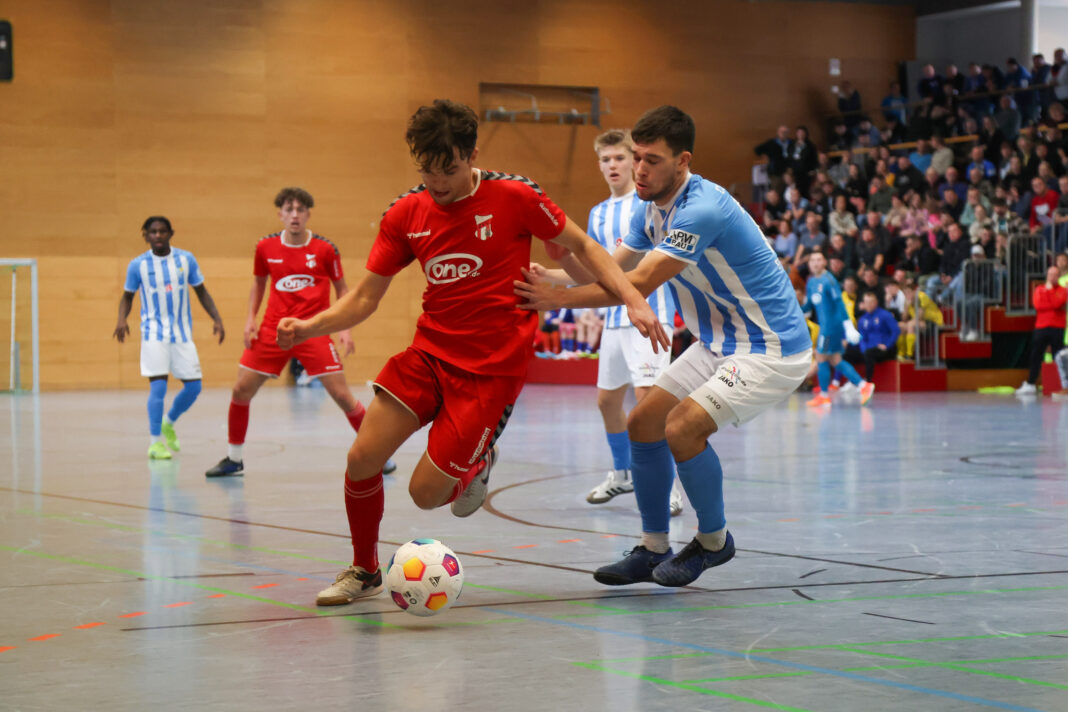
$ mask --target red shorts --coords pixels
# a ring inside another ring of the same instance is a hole
[[[421,426],[432,422],[428,437],[427,453],[434,465],[447,475],[462,479],[501,435],[525,380],[525,376],[501,376],[476,374],[438,359],[422,351],[410,347],[405,351],[392,357],[383,368],[374,382],[375,389],[389,393],[417,417]]]
[[[308,376],[313,378],[337,372],[342,372],[343,368],[337,351],[330,337],[326,335],[310,339],[297,345],[289,350],[283,350],[278,347],[276,340],[276,327],[272,325],[267,328],[261,326],[258,333],[258,338],[252,342],[252,348],[245,349],[239,362],[242,367],[272,377],[277,377],[291,358],[297,358],[303,366]]]

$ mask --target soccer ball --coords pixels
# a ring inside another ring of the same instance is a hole
[[[438,614],[450,607],[460,595],[464,580],[463,568],[454,552],[438,540],[427,538],[419,538],[403,544],[389,561],[386,572],[386,584],[393,600],[400,608],[411,614],[419,616],[430,616]]]

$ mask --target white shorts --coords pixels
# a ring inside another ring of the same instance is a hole
[[[201,368],[195,344],[191,342],[177,343],[154,341],[142,341],[140,355],[141,375],[148,378],[173,374],[178,380],[194,380],[201,379]]]
[[[651,341],[641,335],[636,326],[603,329],[599,351],[597,388],[605,390],[613,390],[630,385],[637,387],[649,387],[655,384],[657,379],[670,363],[670,348],[654,353]],[[671,337],[672,329],[665,326],[666,333]]]
[[[745,423],[781,401],[797,389],[807,374],[812,362],[811,349],[786,357],[775,357],[759,354],[725,356],[711,352],[702,342],[695,342],[669,366],[656,382],[657,386],[671,393],[681,400],[688,397],[701,405],[721,429],[724,425]]]

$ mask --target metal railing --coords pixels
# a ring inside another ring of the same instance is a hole
[[[1006,313],[1010,315],[1025,315],[1034,313],[1031,301],[1031,281],[1044,279],[1047,267],[1052,263],[1052,253],[1050,249],[1051,238],[1044,234],[1031,234],[1024,231],[1009,235],[1006,265],[1007,269],[1005,303]]]
[[[38,271],[37,260],[32,258],[20,259],[0,258],[0,267],[10,267],[11,282],[10,345],[10,363],[9,386],[12,391],[20,390],[21,379],[20,369],[21,357],[21,345],[17,338],[17,271],[17,267],[30,267],[30,284],[31,314],[30,319],[32,359],[32,393],[40,393],[40,359],[38,297]]]

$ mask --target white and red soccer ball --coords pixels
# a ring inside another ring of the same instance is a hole
[[[449,608],[457,600],[463,587],[464,575],[460,560],[452,550],[438,540],[427,538],[419,538],[403,544],[389,561],[386,571],[386,585],[393,600],[401,609],[416,616],[433,616]]]

